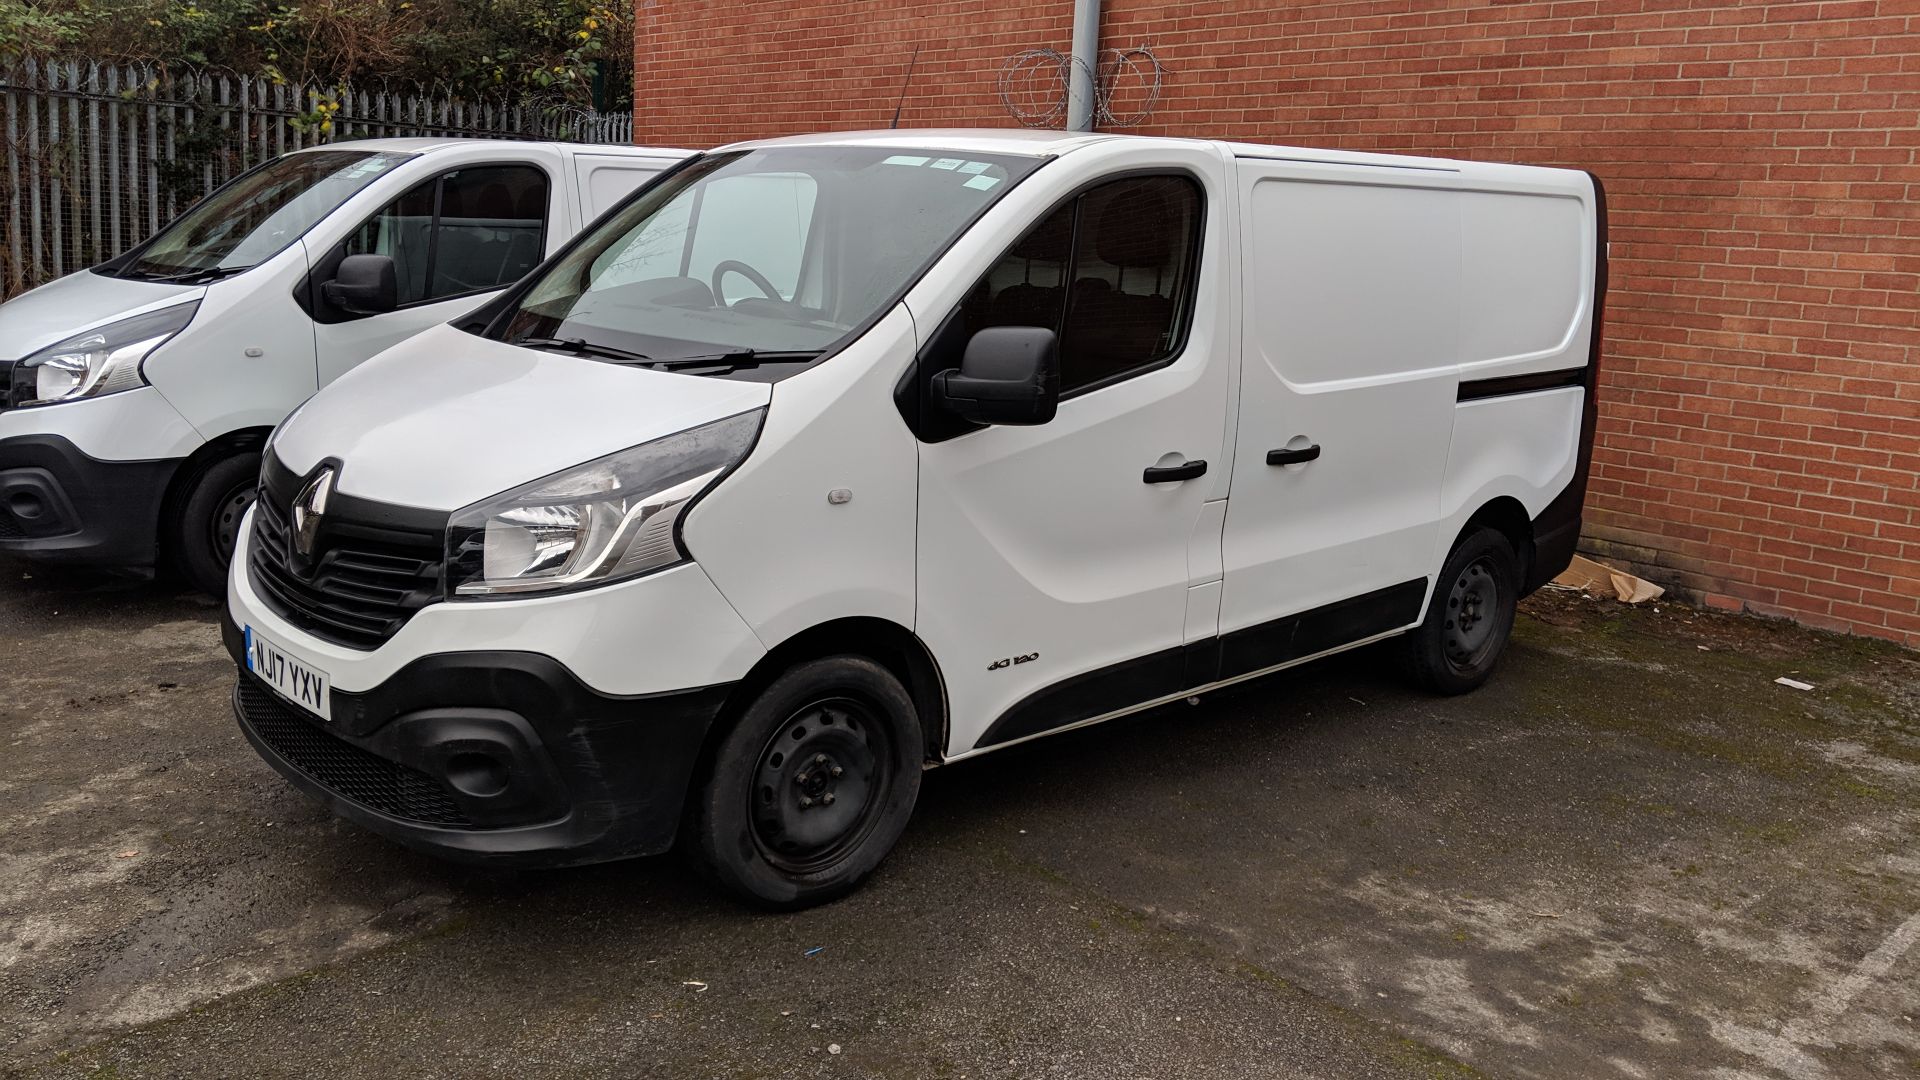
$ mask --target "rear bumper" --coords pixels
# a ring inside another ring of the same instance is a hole
[[[239,668],[233,708],[243,733],[263,758],[297,787],[330,806],[336,814],[417,850],[460,861],[513,866],[560,866],[655,854],[672,847],[689,784],[709,731],[725,705],[730,685],[631,697],[596,692],[551,657],[525,652],[462,652],[419,657],[367,692],[331,691],[332,722],[323,722],[286,702],[247,670],[241,633],[228,617],[222,635]]]
[[[1530,594],[1563,573],[1570,565],[1575,555],[1582,528],[1582,516],[1576,512],[1570,519],[1550,520],[1545,515],[1535,521],[1534,555],[1529,566],[1523,593]]]
[[[61,435],[30,434],[0,439],[0,552],[47,562],[146,569],[154,565],[158,551],[159,515],[166,488],[183,460],[105,461],[90,457]]]

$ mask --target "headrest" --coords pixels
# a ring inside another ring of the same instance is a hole
[[[538,221],[545,217],[545,191],[543,186],[538,184],[526,184],[520,190],[515,200],[514,212],[512,216],[527,220]]]
[[[513,193],[504,182],[495,181],[484,184],[477,191],[452,184],[443,189],[442,217],[449,218],[511,219],[516,216]]]
[[[1108,198],[1099,215],[1096,252],[1101,260],[1121,268],[1165,266],[1170,259],[1174,245],[1184,231],[1177,209],[1165,186],[1166,181],[1149,181],[1128,183]]]
[[[1050,215],[1019,240],[1011,251],[1013,257],[1046,262],[1063,262],[1068,258],[1072,237],[1072,213],[1055,213]]]

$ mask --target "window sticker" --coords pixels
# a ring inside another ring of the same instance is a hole
[[[384,171],[391,163],[388,159],[381,157],[374,157],[362,161],[356,164],[342,174],[342,179],[355,179]]]
[[[968,161],[958,169],[959,173],[974,175],[982,173],[991,167],[989,163],[976,161]]]
[[[930,167],[934,169],[951,171],[957,169],[964,163],[963,159],[949,158],[944,158],[933,162]]]
[[[990,190],[1001,182],[1000,178],[983,175],[975,175],[965,182],[964,187],[985,191]]]
[[[902,155],[894,155],[883,160],[882,164],[910,166],[921,166],[927,164],[931,159],[924,156]]]

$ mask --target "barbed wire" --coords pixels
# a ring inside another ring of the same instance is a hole
[[[1040,128],[1061,126],[1066,118],[1071,79],[1076,69],[1085,69],[1085,62],[1054,49],[1040,48],[1016,52],[1005,61],[996,79],[996,90],[1007,112],[1025,126]],[[1097,126],[1125,128],[1141,123],[1156,109],[1165,73],[1169,70],[1148,45],[1124,49],[1110,49],[1100,52],[1091,79],[1095,93],[1094,114]],[[1116,98],[1129,102],[1130,107],[1117,111],[1114,106]]]

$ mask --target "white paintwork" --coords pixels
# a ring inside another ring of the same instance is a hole
[[[90,401],[85,409],[78,403],[0,412],[0,439],[37,434],[57,434],[70,440],[82,453],[99,460],[119,461],[178,458],[192,452],[202,441],[197,431],[153,387],[144,387]]]
[[[697,564],[684,564],[650,576],[592,591],[562,596],[430,605],[415,615],[392,639],[373,652],[346,648],[315,637],[281,618],[262,602],[243,569],[230,574],[227,604],[238,625],[260,628],[293,656],[327,673],[334,687],[346,691],[365,691],[379,685],[415,657],[460,650],[536,651],[560,661],[583,681],[607,694],[643,694],[737,681],[764,655],[764,648]],[[251,534],[251,520],[243,524],[233,566],[245,567]]]
[[[1581,174],[1429,162],[1405,169],[1262,157],[1237,160],[1244,224],[1245,315],[1239,441],[1225,536],[1226,584],[1220,630],[1229,632],[1399,583],[1432,577],[1466,518],[1497,494],[1520,494],[1510,482],[1467,507],[1442,507],[1442,487],[1456,484],[1448,448],[1467,412],[1455,402],[1460,380],[1581,366],[1585,361],[1592,287],[1591,191]],[[1545,470],[1571,478],[1579,424],[1577,389],[1570,423],[1544,442],[1533,428],[1498,425],[1484,436],[1512,472]],[[1320,445],[1320,460],[1277,468],[1264,463],[1268,449]],[[1498,398],[1472,414],[1479,421],[1506,415],[1514,398]],[[1522,500],[1533,513],[1546,502]]]
[[[0,304],[0,355],[16,359],[71,335],[154,308],[197,298],[202,304],[191,324],[147,358],[142,372],[172,411],[153,426],[138,423],[103,443],[98,436],[113,423],[136,419],[112,395],[37,409],[12,410],[0,415],[0,437],[22,429],[66,435],[89,453],[107,460],[147,460],[183,456],[201,444],[239,430],[270,428],[326,383],[386,347],[471,310],[496,293],[488,292],[336,324],[315,324],[293,300],[292,289],[307,273],[308,265],[396,197],[420,182],[456,167],[526,161],[548,171],[550,196],[546,252],[554,251],[617,196],[686,155],[678,150],[464,139],[387,139],[337,143],[312,149],[355,149],[416,154],[355,194],[293,244],[249,271],[204,287],[125,280],[83,270]],[[595,176],[595,202],[583,208],[576,160],[586,158]],[[183,417],[197,437],[191,446],[182,443],[175,423]]]
[[[839,618],[870,616],[910,628],[914,623],[916,442],[892,406],[892,387],[911,359],[916,344],[913,322],[903,307],[895,309],[843,353],[826,363],[774,385],[766,422],[753,452],[737,471],[691,509],[682,532],[688,547],[769,648],[808,628]],[[843,489],[851,496],[842,504],[829,503],[828,494]],[[759,384],[732,384],[744,389],[767,390]]]
[[[344,493],[401,505],[452,510],[579,463],[711,421],[766,405],[772,386],[617,366],[572,356],[511,346],[441,325],[410,339],[342,378],[329,392],[315,395],[275,439],[274,452],[290,469],[303,474],[329,456],[342,462],[336,489]]]
[[[614,152],[574,153],[571,158],[576,180],[578,219],[573,226],[577,229],[593,220],[621,201],[641,184],[678,161],[682,154],[631,153],[624,150]]]
[[[1222,259],[1202,260],[1195,322],[1184,349],[1169,366],[1063,401],[1053,422],[1034,427],[996,427],[921,448],[919,635],[942,665],[951,711],[949,751],[968,749],[1002,712],[1034,691],[1122,660],[1178,647],[1184,639],[1193,574],[1190,543],[1219,543],[1197,528],[1217,470],[1226,470],[1223,441],[1231,362],[1223,332],[1227,302]],[[1145,156],[1126,139],[1092,144],[1031,176],[988,215],[1033,220],[1076,189],[1114,171],[1149,166],[1186,169],[1199,182],[1209,206],[1230,197],[1219,152],[1203,144],[1159,143]],[[987,271],[1020,227],[982,233],[943,281],[965,288]],[[1181,483],[1143,484],[1143,469],[1195,459],[1209,461],[1208,475]],[[932,329],[954,301],[923,287],[908,297],[919,321]],[[1221,216],[1209,215],[1202,231],[1202,251],[1230,249]],[[1032,663],[989,670],[1002,656],[1038,654]],[[957,246],[942,271],[964,252]]]
[[[205,287],[113,278],[80,270],[28,291],[0,305],[0,357],[10,360],[24,357],[95,326],[196,299],[205,292]]]
[[[427,607],[386,645],[366,654],[316,642],[266,615],[238,573],[230,596],[236,620],[262,620],[350,689],[371,685],[420,654],[454,649],[522,648],[556,655],[599,690],[670,689],[736,678],[760,651],[839,618],[883,619],[917,635],[936,661],[949,711],[948,759],[974,755],[977,738],[1013,703],[1061,680],[1437,572],[1460,523],[1493,498],[1510,497],[1537,514],[1573,477],[1584,390],[1567,388],[1457,405],[1460,381],[1584,365],[1593,304],[1594,194],[1584,175],[1554,170],[1199,141],[1030,131],[889,131],[770,140],[742,146],[843,144],[1053,156],[966,230],[893,309],[830,360],[772,384],[638,370],[514,348],[442,328],[418,336],[329,387],[283,429],[276,449],[297,472],[338,457],[343,490],[381,500],[448,510],[630,444],[766,403],[766,427],[750,456],[688,513],[683,537],[698,564],[578,595]],[[891,395],[917,351],[1015,237],[1082,185],[1145,167],[1187,170],[1203,188],[1207,205],[1195,316],[1185,348],[1169,365],[1066,400],[1047,425],[990,428],[923,445],[903,425]],[[1184,458],[1206,458],[1207,476],[1180,484],[1143,485],[1141,470]],[[1265,465],[1266,450],[1310,441],[1323,446],[1320,461],[1282,468]],[[998,658],[1031,653],[1035,661],[988,671]]]

